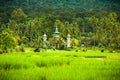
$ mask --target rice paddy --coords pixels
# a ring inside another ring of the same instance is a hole
[[[63,51],[55,50],[57,51],[48,50],[47,51],[37,52],[36,53],[32,52],[17,52],[6,54],[0,54],[0,80],[120,80],[120,54],[118,53],[111,53],[107,52],[101,53],[100,51],[96,50],[97,51],[90,50],[86,52],[77,51],[79,52],[71,51]]]

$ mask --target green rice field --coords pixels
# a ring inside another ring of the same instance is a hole
[[[79,52],[71,51],[63,51],[55,50],[57,51],[50,50],[46,50],[48,51],[34,52],[17,52],[5,54],[0,54],[0,80],[120,80],[120,53],[113,53],[105,52],[103,53],[99,51],[95,50],[88,50],[87,52],[77,51]]]

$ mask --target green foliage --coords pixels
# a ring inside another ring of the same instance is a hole
[[[117,14],[114,12],[111,13],[107,16],[109,17],[96,18],[98,17],[90,17],[88,20],[88,21],[93,28],[95,32],[95,38],[106,47],[109,47],[114,49],[118,49],[119,47],[119,42],[118,41],[120,33],[119,32],[119,28],[120,28],[119,24],[120,24],[117,20]]]
[[[22,45],[15,47],[15,52],[25,52],[25,48],[24,44],[20,44]]]
[[[109,14],[108,17],[109,19],[110,17],[111,21],[116,21],[118,17],[117,13],[113,12]]]
[[[73,39],[74,38],[77,39],[81,41],[80,44],[85,39],[86,45],[87,46],[98,46],[99,46],[99,44],[107,48],[118,49],[120,48],[119,42],[120,43],[119,28],[120,24],[119,19],[120,21],[120,15],[117,15],[120,13],[119,9],[120,5],[118,0],[113,1],[111,0],[104,1],[102,0],[24,0],[26,1],[20,0],[12,0],[14,1],[8,0],[4,0],[6,1],[0,1],[0,11],[1,9],[0,16],[0,32],[1,32],[7,28],[8,30],[8,28],[13,31],[15,37],[15,41],[19,44],[17,45],[23,44],[29,47],[43,47],[45,48],[49,46],[49,48],[53,46],[59,47],[63,49],[66,38],[69,33]],[[63,39],[56,40],[52,39],[52,35],[54,34],[55,26],[57,26],[59,30],[61,38]],[[48,38],[48,41],[44,42],[43,43],[42,36],[45,32],[46,33]],[[73,40],[72,41],[73,43],[76,42],[75,44],[78,42]],[[90,36],[89,33],[93,33]],[[85,37],[83,40],[82,37]]]
[[[18,9],[13,10],[12,14],[11,12],[11,18],[14,20],[22,22],[25,21],[26,17],[27,19],[27,16],[23,11],[21,8]]]
[[[1,31],[3,32],[0,34],[0,48],[3,52],[7,52],[9,48],[10,49],[13,49],[16,45],[18,43],[16,43],[11,31],[11,30],[8,29],[8,30]]]
[[[50,45],[54,48],[60,49],[64,49],[65,42],[63,38],[59,37],[57,40],[55,37],[53,37],[49,39]]]
[[[107,80],[119,80],[120,77],[119,76],[120,70],[119,72],[120,67],[119,58],[120,58],[120,54],[116,53],[117,54],[111,54],[106,52],[103,54],[99,51],[94,50],[94,51],[91,50],[87,52],[83,52],[67,51],[55,51],[49,50],[49,51],[37,53],[37,54],[32,52],[24,53],[19,53],[3,54],[0,55],[0,80],[39,80],[86,80],[90,79]]]
[[[72,38],[70,43],[72,47],[77,46],[79,46],[79,41],[78,40],[74,38],[73,40]]]
[[[33,6],[35,6],[35,11],[42,11],[51,12],[47,10],[51,10],[52,11],[57,9],[66,10],[75,10],[75,9],[83,11],[81,10],[86,10],[97,9],[95,8],[100,9],[107,9],[109,8],[113,10],[114,8],[112,8],[114,5],[116,11],[117,10],[119,9],[116,7],[119,7],[119,1],[117,0],[112,1],[114,0],[105,0],[107,1],[99,0],[43,0],[45,1],[41,0],[24,0],[26,1],[20,0],[22,1],[16,0],[13,1],[9,0],[4,0],[6,1],[2,1],[1,4],[2,5],[6,6],[7,8],[7,5],[14,6],[16,6],[24,8],[25,5],[25,9],[27,10],[26,8],[28,8],[32,9]],[[42,8],[44,9],[39,9]]]

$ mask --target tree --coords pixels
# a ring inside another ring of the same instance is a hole
[[[21,8],[20,8],[13,10],[13,12],[11,13],[11,17],[12,19],[17,21],[20,22],[24,22],[26,20],[27,16]]]
[[[120,48],[119,43],[119,38],[120,32],[119,31],[120,25],[118,24],[120,24],[117,20],[117,14],[115,12],[111,12],[113,13],[110,13],[107,17],[105,16],[101,18],[92,17],[88,19],[89,25],[91,25],[93,27],[95,34],[96,38],[99,42],[101,44],[105,47],[111,48],[114,49],[119,49]]]
[[[79,46],[79,41],[77,39],[73,38],[73,40],[72,38],[70,43],[72,47],[77,46]]]
[[[118,17],[117,13],[115,12],[113,12],[109,14],[108,17],[111,21],[116,21]]]
[[[8,29],[3,31],[2,32],[0,35],[0,48],[2,51],[3,52],[8,52],[8,49],[13,49],[16,45],[15,39],[12,34],[11,30]]]
[[[65,44],[65,43],[64,39],[60,37],[57,39],[55,37],[51,37],[50,39],[49,37],[49,41],[52,47],[56,48],[63,49],[63,48]]]

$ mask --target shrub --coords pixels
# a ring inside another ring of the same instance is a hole
[[[0,52],[1,55],[3,53],[1,49]]]
[[[16,44],[15,40],[12,34],[12,31],[8,29],[3,31],[2,32],[0,35],[0,47],[3,52],[7,53],[9,48],[10,49],[11,49],[15,47],[16,45]]]
[[[71,43],[70,41],[71,46],[78,46],[79,44],[78,40],[74,38],[75,39],[71,39]]]
[[[21,45],[22,46],[17,46],[15,49],[15,51],[20,52],[25,52],[25,50],[23,46]]]
[[[64,50],[68,51],[72,51],[73,48],[71,47],[67,48],[67,46]]]

